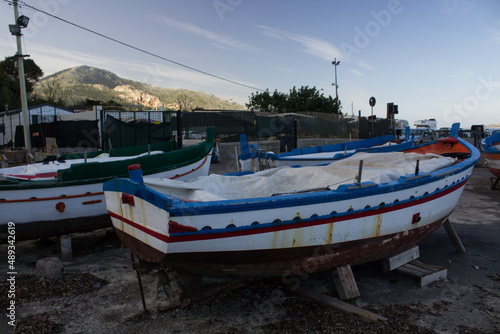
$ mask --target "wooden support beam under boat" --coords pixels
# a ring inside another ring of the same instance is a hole
[[[459,237],[454,228],[448,218],[444,223],[443,225],[452,243],[455,248],[457,253],[464,254],[466,253],[465,247],[463,245]]]
[[[302,286],[301,286],[291,291],[297,294],[312,300],[318,303],[330,306],[342,312],[355,315],[359,317],[363,320],[368,322],[387,321],[387,318],[355,306],[348,303],[332,297]]]
[[[350,265],[341,266],[336,268],[333,272],[333,277],[337,291],[341,300],[347,300],[356,298],[360,296],[360,294]]]
[[[146,306],[143,287],[142,283],[142,279],[140,274],[140,270],[139,263],[135,262],[134,252],[133,254],[131,251],[131,259],[132,269],[136,271],[138,280],[141,297],[142,301],[143,307],[144,312],[147,313],[149,312]]]
[[[496,177],[491,177],[490,180],[490,189],[495,191],[496,187],[500,181],[500,178]]]

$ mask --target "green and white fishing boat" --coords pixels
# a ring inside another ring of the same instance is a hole
[[[16,240],[33,239],[87,231],[111,226],[109,215],[106,209],[102,184],[114,177],[126,177],[128,173],[127,166],[139,163],[148,177],[156,177],[186,180],[196,177],[208,175],[215,132],[215,128],[208,128],[206,140],[197,145],[180,149],[174,140],[155,144],[103,151],[64,155],[50,161],[21,166],[0,169],[0,239],[6,239],[9,226],[15,226]]]

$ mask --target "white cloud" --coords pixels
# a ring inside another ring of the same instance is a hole
[[[472,1],[462,0],[446,0],[448,1],[443,2],[443,10],[445,14],[449,14],[457,12],[460,13],[467,13],[473,10],[475,6],[475,5]]]
[[[260,30],[262,34],[268,37],[279,39],[283,39],[285,37],[286,33],[276,28],[271,27],[267,26],[260,25],[256,26]]]
[[[326,60],[331,61],[335,58],[342,58],[342,52],[335,46],[329,42],[317,38],[300,35],[289,35],[288,38],[295,41],[300,43],[304,47],[302,51],[313,55]]]
[[[485,45],[500,45],[500,29],[496,29],[492,28],[493,29],[490,29],[488,38],[485,42]]]
[[[351,71],[354,75],[359,76],[363,76],[363,73],[357,70],[353,69],[351,69]]]
[[[375,68],[362,59],[358,57],[354,58],[354,63],[363,68],[371,71],[375,71]]]
[[[268,37],[278,39],[282,39],[287,38],[293,41],[297,42],[303,46],[302,52],[308,53],[325,60],[331,61],[335,58],[342,59],[342,53],[338,47],[329,42],[319,38],[297,34],[288,33],[284,31],[272,27],[259,25],[260,26],[256,26],[260,31],[264,35]]]
[[[250,45],[245,43],[225,36],[197,26],[189,23],[181,22],[163,15],[156,15],[153,19],[160,23],[178,30],[183,31],[200,36],[212,42],[219,47],[236,49],[246,51],[248,51],[255,48]]]

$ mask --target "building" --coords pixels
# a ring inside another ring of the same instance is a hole
[[[17,126],[23,125],[22,109],[0,112],[0,146],[4,146],[14,142],[15,135]],[[30,123],[31,124],[50,123],[60,119],[65,115],[71,115],[75,113],[71,110],[62,108],[48,104],[41,105],[28,107]]]

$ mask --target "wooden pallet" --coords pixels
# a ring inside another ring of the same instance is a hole
[[[417,260],[413,260],[406,264],[397,268],[397,271],[410,275],[417,278],[420,286],[424,286],[435,281],[442,280],[447,278],[447,268],[442,266],[438,266],[425,264]]]
[[[440,266],[428,265],[416,260],[419,256],[419,249],[417,245],[400,253],[386,259],[382,262],[384,271],[386,272],[395,270],[412,276],[417,278],[421,287],[435,281],[447,278],[447,271],[446,267]]]

